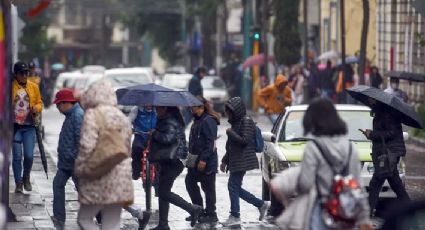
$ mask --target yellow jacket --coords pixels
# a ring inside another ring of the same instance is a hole
[[[42,101],[39,88],[37,84],[30,81],[27,81],[25,90],[27,93],[29,97],[29,101],[30,109],[34,110],[37,113],[41,113],[42,109]],[[12,104],[15,97],[20,86],[16,79],[13,81],[12,90]]]
[[[274,84],[272,84],[264,88],[258,93],[257,98],[258,103],[265,109],[267,114],[278,114],[285,111],[285,107],[291,105],[292,101],[292,96],[291,91],[287,85],[282,91],[279,91],[278,87],[282,84],[289,82],[284,75],[278,75],[275,80]]]

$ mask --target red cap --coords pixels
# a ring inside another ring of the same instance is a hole
[[[79,100],[74,96],[74,92],[73,90],[68,88],[63,88],[65,89],[62,89],[56,93],[55,99],[53,103],[56,104],[63,102],[78,102]]]

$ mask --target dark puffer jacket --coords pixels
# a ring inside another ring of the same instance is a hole
[[[195,120],[191,128],[189,140],[189,151],[191,154],[198,155],[198,162],[201,160],[206,162],[206,167],[205,172],[207,173],[212,172],[216,173],[217,171],[218,162],[217,151],[215,145],[215,141],[217,138],[217,129],[218,121],[211,116],[204,112],[200,117],[195,118]]]
[[[231,98],[226,104],[226,108],[233,114],[230,117],[229,122],[232,128],[227,131],[228,139],[226,143],[226,153],[222,160],[222,162],[226,164],[230,172],[248,171],[259,168],[258,161],[255,150],[255,125],[252,119],[246,116],[246,111],[245,106],[240,97]]]
[[[158,118],[156,129],[153,133],[152,136],[151,150],[151,154],[154,154],[156,149],[161,145],[168,145],[170,146],[176,142],[180,139],[180,144],[177,150],[175,157],[177,159],[185,159],[187,156],[187,151],[186,140],[183,125],[178,122],[175,116],[169,115],[164,118]]]
[[[377,112],[373,120],[373,130],[370,134],[370,138],[372,141],[372,153],[379,153],[383,148],[382,137],[385,141],[386,145],[391,152],[397,157],[401,156],[405,156],[406,150],[403,135],[402,127],[400,119],[393,115],[392,115],[390,111],[380,109]]]

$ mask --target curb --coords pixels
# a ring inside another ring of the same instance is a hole
[[[417,146],[424,147],[425,149],[425,139],[415,137],[411,136],[412,137],[409,137],[408,143],[410,143]]]

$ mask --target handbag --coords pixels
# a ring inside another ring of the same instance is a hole
[[[85,162],[86,169],[81,172],[76,173],[78,177],[86,178],[89,180],[94,180],[98,179],[109,172],[118,164],[128,157],[128,150],[126,142],[121,133],[121,129],[118,127],[113,127],[107,124],[103,114],[97,109],[94,109],[95,113],[96,123],[99,128],[99,134],[97,143],[95,149]]]
[[[166,145],[158,143],[153,142],[151,146],[151,151],[148,157],[149,162],[159,162],[161,161],[174,159],[180,145],[181,141],[179,137],[177,137],[177,141],[170,145]]]
[[[198,159],[198,155],[192,154],[190,153],[189,152],[185,162],[185,166],[188,168],[194,168],[196,165]]]
[[[395,157],[394,158],[392,153],[386,145],[384,138],[381,135],[382,147],[382,151],[377,154],[372,154],[372,159],[375,172],[374,173],[379,176],[383,177],[385,176],[389,176],[393,173],[397,166],[397,161]]]

